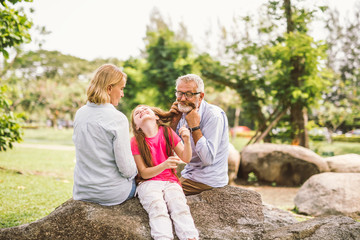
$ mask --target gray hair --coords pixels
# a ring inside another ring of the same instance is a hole
[[[184,75],[177,78],[176,83],[176,90],[177,88],[177,87],[180,82],[184,82],[187,83],[192,81],[196,83],[197,87],[197,92],[201,92],[204,93],[204,85],[203,81],[198,75],[194,74],[186,74],[188,75]]]

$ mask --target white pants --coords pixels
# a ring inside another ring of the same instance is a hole
[[[186,198],[179,184],[167,181],[146,181],[137,186],[137,193],[142,205],[147,212],[149,216],[151,231],[151,236],[156,240],[169,239],[173,239],[173,236],[171,218],[174,224],[176,234],[180,240],[194,238],[198,239],[198,233],[191,215],[190,209],[186,203]]]

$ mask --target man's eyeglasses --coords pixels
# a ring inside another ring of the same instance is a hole
[[[200,92],[193,93],[191,92],[187,92],[175,91],[175,94],[177,98],[182,98],[182,97],[184,94],[186,99],[190,99],[195,95],[202,93]]]

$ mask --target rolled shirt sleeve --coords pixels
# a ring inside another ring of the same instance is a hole
[[[200,158],[204,166],[208,166],[214,164],[218,159],[216,157],[218,149],[221,143],[223,133],[224,123],[223,118],[215,116],[210,119],[207,122],[203,127],[204,131],[202,130],[203,135],[198,141],[195,147],[195,151]],[[210,129],[213,131],[206,131],[206,129]]]
[[[117,127],[114,134],[115,136],[113,141],[115,160],[120,173],[126,178],[130,179],[134,179],[137,174],[137,169],[131,150],[130,143],[129,138],[130,140],[129,133],[129,125],[128,121],[125,116],[122,116],[120,123]]]

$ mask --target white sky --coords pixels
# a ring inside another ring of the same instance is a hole
[[[151,11],[156,7],[165,19],[170,19],[174,28],[181,20],[185,25],[195,44],[201,45],[205,38],[205,32],[211,27],[214,37],[218,28],[218,22],[226,26],[230,26],[233,17],[250,13],[256,14],[258,7],[267,0],[138,0],[35,0],[28,5],[36,10],[32,17],[35,25],[45,26],[52,33],[45,38],[44,50],[57,50],[65,54],[69,54],[90,60],[98,57],[103,58],[114,57],[124,60],[132,56],[137,57],[140,53],[140,49],[144,49],[143,39],[146,33],[146,27],[149,23]],[[348,14],[354,7],[356,0],[305,0],[309,2],[325,2],[338,9],[343,15]],[[30,44],[25,49],[35,49],[35,46]],[[37,35],[33,35],[34,40]]]

